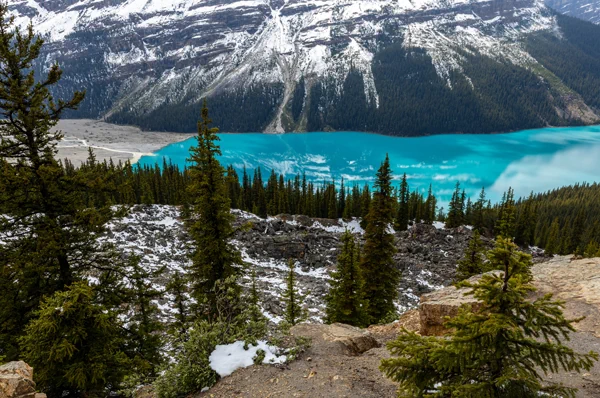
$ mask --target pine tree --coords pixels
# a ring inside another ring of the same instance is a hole
[[[537,223],[534,205],[534,197],[532,192],[529,197],[525,200],[520,208],[515,230],[515,241],[519,244],[527,246],[533,244],[536,224]]]
[[[477,201],[475,202],[473,212],[473,228],[481,232],[485,226],[485,216],[484,216],[486,204],[487,203],[485,190],[483,186],[482,188]]]
[[[395,229],[399,231],[403,231],[407,230],[409,221],[409,198],[410,194],[407,179],[406,173],[404,173],[401,180],[399,192],[398,197],[398,208],[396,216],[395,225]]]
[[[446,322],[446,326],[453,331],[449,338],[423,337],[413,332],[406,332],[388,346],[395,358],[383,360],[380,368],[387,376],[400,383],[399,397],[455,397],[476,398],[480,397],[499,398],[509,397],[532,398],[541,396],[562,397],[575,397],[575,390],[561,385],[551,384],[544,387],[545,376],[539,373],[554,373],[562,369],[569,372],[578,372],[591,369],[599,354],[592,352],[585,354],[576,352],[561,343],[575,330],[571,321],[564,318],[562,310],[565,303],[553,300],[551,295],[546,295],[532,302],[528,300],[529,295],[536,290],[531,283],[531,256],[518,252],[517,246],[508,239],[500,237],[489,257],[493,266],[503,271],[493,274],[485,274],[478,283],[463,282],[462,286],[470,289],[468,293],[481,303],[477,312],[472,312],[469,306],[462,307],[457,316]]]
[[[514,190],[511,187],[504,195],[500,207],[498,218],[495,227],[495,233],[500,236],[507,238],[514,238],[515,232],[516,210],[514,198]]]
[[[129,357],[133,358],[133,367],[138,378],[137,382],[145,383],[153,381],[157,375],[157,370],[164,360],[161,351],[163,344],[161,333],[164,328],[160,319],[160,310],[153,301],[161,297],[163,292],[153,287],[152,281],[161,277],[164,271],[164,267],[153,271],[146,270],[140,264],[140,259],[133,255],[130,259],[131,272],[128,276],[131,286],[129,290],[130,298],[126,301],[130,304],[131,314],[128,318],[129,344],[128,343]]]
[[[432,224],[435,218],[436,212],[436,205],[437,201],[435,196],[433,195],[431,183],[428,190],[428,194],[426,199],[425,204],[424,214],[422,219],[425,224]]]
[[[446,219],[446,228],[456,228],[462,225],[464,221],[464,190],[461,195],[460,187],[460,183],[457,181],[455,188],[452,198],[449,204],[448,213]]]
[[[249,335],[254,336],[260,336],[265,335],[267,331],[266,326],[266,319],[261,310],[260,303],[260,298],[257,285],[256,268],[253,266],[251,274],[251,284],[248,299],[249,306],[248,307],[248,312],[249,316],[248,323]]]
[[[365,289],[365,297],[369,303],[369,315],[371,323],[376,323],[395,312],[394,302],[398,294],[398,286],[401,276],[393,261],[393,256],[395,252],[394,237],[388,230],[393,221],[393,214],[392,210],[394,206],[391,185],[392,175],[388,156],[379,168],[374,186],[374,194],[369,212],[366,218],[367,222],[363,255],[361,259],[361,267],[366,284]]]
[[[173,323],[170,325],[169,329],[170,333],[177,336],[182,339],[186,339],[188,332],[188,324],[190,320],[189,306],[187,297],[188,289],[187,282],[178,271],[174,273],[166,287],[166,291],[170,293],[171,297],[173,297],[172,306],[175,310]]]
[[[65,396],[108,396],[111,388],[116,391],[127,372],[129,361],[121,349],[123,338],[121,331],[122,326],[114,313],[97,304],[92,288],[83,282],[76,282],[65,290],[45,299],[37,313],[37,317],[28,324],[24,335],[21,339],[23,350],[23,357],[36,371],[36,384],[41,390],[45,391],[49,398],[57,398]]]
[[[286,287],[283,293],[283,299],[286,305],[284,320],[288,326],[293,326],[307,319],[308,315],[307,311],[303,306],[304,297],[299,290],[297,286],[295,267],[295,263],[291,258],[288,263],[288,274],[286,280]]]
[[[218,129],[210,127],[211,122],[205,100],[201,113],[201,119],[198,123],[198,146],[190,149],[191,153],[189,160],[192,164],[189,170],[192,181],[189,189],[193,204],[189,225],[189,231],[195,243],[195,248],[189,273],[192,284],[192,296],[196,299],[198,304],[206,303],[208,307],[200,310],[202,316],[207,316],[211,320],[217,310],[213,287],[217,280],[223,280],[238,273],[238,269],[234,266],[242,263],[240,254],[230,242],[234,232],[232,225],[234,218],[230,211],[230,203],[225,182],[224,170],[216,157],[222,155],[217,143],[219,139],[217,135]]]
[[[549,233],[546,243],[545,250],[545,254],[551,256],[555,254],[560,251],[560,233],[558,220],[556,217],[552,222]]]
[[[347,230],[341,238],[342,244],[342,248],[337,260],[337,270],[332,273],[331,286],[326,299],[327,306],[326,310],[328,323],[333,323],[337,322],[362,327],[368,326],[368,303],[364,297],[365,284],[360,267],[360,248],[357,244],[353,235]]]
[[[115,214],[105,199],[105,192],[108,188],[107,179],[112,177],[111,173],[97,173],[104,166],[93,163],[90,167],[78,169],[64,167],[56,160],[57,146],[63,135],[54,128],[65,111],[77,109],[84,97],[84,92],[75,92],[69,100],[54,99],[50,91],[61,80],[62,72],[57,63],[49,66],[47,75],[41,80],[36,80],[34,64],[42,52],[43,40],[35,36],[32,25],[24,30],[14,27],[14,18],[10,16],[7,5],[2,3],[0,9],[0,206],[2,214],[10,216],[0,218],[0,235],[16,237],[0,247],[0,286],[3,290],[0,296],[0,354],[11,360],[19,358],[18,337],[22,335],[24,327],[32,318],[42,299],[64,289],[90,272],[101,274],[122,264],[109,244],[99,244],[96,237],[104,232],[106,224]],[[92,198],[106,203],[100,207],[90,202]]]
[[[458,263],[458,266],[455,279],[457,281],[462,281],[471,277],[485,272],[485,268],[484,264],[485,260],[485,256],[484,251],[485,247],[478,231],[475,230],[463,257]]]

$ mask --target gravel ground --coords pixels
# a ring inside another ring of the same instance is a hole
[[[88,148],[92,147],[98,159],[103,160],[112,158],[114,162],[130,160],[135,163],[143,156],[151,153],[171,143],[182,141],[194,136],[194,134],[188,134],[161,132],[145,132],[136,127],[114,125],[95,120],[83,119],[60,120],[57,129],[64,133],[64,139],[59,145],[58,159],[67,158],[77,165],[84,161],[88,155]]]

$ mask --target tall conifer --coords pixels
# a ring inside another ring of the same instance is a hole
[[[233,225],[234,217],[230,211],[230,202],[225,181],[224,169],[217,158],[221,153],[218,143],[217,128],[211,127],[212,121],[209,116],[205,100],[201,113],[201,119],[198,123],[198,145],[190,149],[191,154],[189,160],[192,164],[189,169],[191,180],[189,191],[192,202],[191,216],[188,223],[190,233],[195,243],[195,250],[193,254],[189,275],[192,282],[192,295],[196,300],[198,304],[207,303],[207,307],[199,309],[202,316],[206,316],[210,319],[216,315],[216,300],[214,292],[215,282],[237,275],[239,269],[235,266],[242,263],[240,255],[231,243],[234,232]]]
[[[347,230],[341,238],[342,243],[341,252],[338,257],[337,262],[337,270],[332,273],[331,286],[330,290],[326,298],[327,306],[327,321],[331,323],[337,322],[362,327],[368,326],[368,303],[364,297],[365,282],[360,267],[360,247],[356,242],[354,236]]]
[[[395,312],[394,302],[398,294],[398,285],[401,277],[400,272],[396,267],[393,258],[395,252],[394,237],[390,230],[393,220],[394,199],[392,195],[392,174],[388,155],[379,168],[374,186],[374,193],[369,212],[366,218],[367,226],[365,233],[365,242],[363,255],[361,259],[361,267],[366,283],[365,296],[369,303],[369,313],[370,321],[376,323]]]

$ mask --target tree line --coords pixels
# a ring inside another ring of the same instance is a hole
[[[509,232],[518,245],[545,248],[549,254],[578,254],[590,257],[600,254],[600,223],[595,216],[600,209],[600,183],[581,183],[515,199],[513,190],[509,189],[499,203],[491,203],[483,187],[476,198],[468,197],[458,182],[447,209],[441,207],[432,187],[425,193],[410,189],[410,181],[404,173],[391,192],[393,199],[392,210],[395,230],[405,230],[413,222],[432,223],[436,221],[444,222],[449,229],[469,224],[488,237],[494,237],[501,231],[500,222],[507,217],[514,217],[514,224]],[[241,177],[231,165],[225,168],[227,194],[232,208],[247,211],[263,217],[285,214],[293,214],[319,218],[366,218],[373,198],[373,189],[367,184],[361,186],[354,184],[350,186],[343,180],[317,182],[308,180],[304,174],[299,174],[290,179],[276,174],[273,169],[265,179],[260,168],[249,171],[242,169]],[[90,191],[85,194],[88,205],[141,204],[160,204],[185,206],[189,202],[188,188],[192,180],[188,168],[181,169],[163,159],[162,165],[147,166],[116,164],[111,161],[98,162],[91,152],[89,159],[78,168],[65,159],[62,172],[72,177],[81,172],[105,176],[110,183],[102,192]]]

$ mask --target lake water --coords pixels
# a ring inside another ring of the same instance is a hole
[[[245,164],[250,174],[254,168],[261,166],[264,180],[272,169],[289,177],[305,172],[308,178],[317,181],[345,180],[346,185],[372,183],[377,169],[387,153],[396,179],[406,172],[411,189],[426,191],[430,183],[442,202],[448,201],[457,180],[470,196],[476,196],[482,187],[487,188],[489,199],[498,200],[509,187],[513,187],[517,196],[528,195],[530,191],[539,192],[574,183],[600,181],[600,126],[585,127],[536,129],[507,134],[483,135],[442,135],[414,138],[393,137],[354,132],[316,133],[273,135],[259,134],[220,134],[223,155],[219,160],[225,165],[231,164],[240,172]],[[189,149],[196,142],[193,138],[183,142],[172,144],[156,152],[154,156],[144,156],[139,164],[155,164],[165,158],[181,166],[185,165]]]

